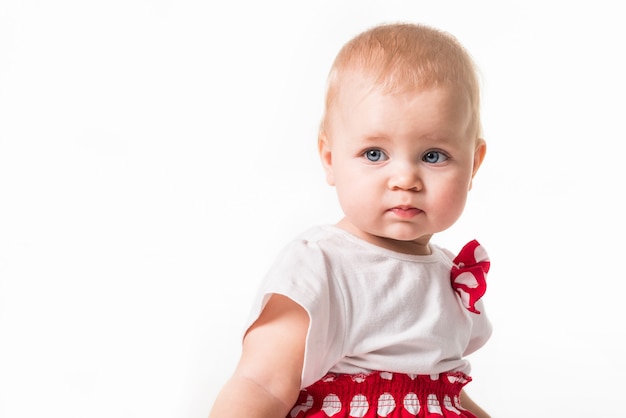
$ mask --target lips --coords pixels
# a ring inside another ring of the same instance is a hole
[[[399,207],[394,207],[388,210],[395,215],[401,218],[406,219],[412,218],[418,215],[423,212],[419,209],[414,207],[406,206],[397,206]]]

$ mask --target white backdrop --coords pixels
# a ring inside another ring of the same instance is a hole
[[[625,329],[623,304],[626,274],[618,267],[624,258],[624,202],[625,80],[623,15],[615,2],[537,1],[273,1],[211,2],[182,0],[46,1],[3,0],[0,4],[0,417],[206,418],[212,402],[238,359],[241,330],[254,289],[278,250],[297,233],[313,224],[334,222],[340,217],[333,190],[325,184],[315,151],[326,72],[340,46],[359,31],[378,23],[401,20],[425,23],[453,32],[472,53],[483,73],[484,127],[489,149],[461,222],[435,240],[455,249],[475,237],[489,250],[493,262],[487,301],[496,332],[488,345],[473,357],[474,381],[467,389],[496,418],[622,416]]]

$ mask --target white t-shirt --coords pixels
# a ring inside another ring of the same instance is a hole
[[[352,374],[377,370],[411,374],[433,374],[453,371],[470,372],[470,364],[464,357],[480,348],[489,339],[492,329],[481,300],[475,305],[481,314],[472,313],[465,309],[450,283],[450,272],[454,255],[450,252],[430,243],[432,254],[425,256],[408,255],[381,248],[360,239],[343,230],[333,226],[319,226],[306,231],[290,243],[281,253],[262,282],[249,319],[248,326],[256,320],[272,294],[280,294],[289,297],[305,309],[310,319],[301,384],[302,389],[317,381],[328,372]]]

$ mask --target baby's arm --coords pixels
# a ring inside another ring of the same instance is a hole
[[[463,389],[460,395],[460,400],[462,407],[470,411],[479,418],[490,418],[490,415],[477,405],[467,394]]]
[[[254,418],[285,417],[296,402],[300,390],[301,376],[304,358],[305,341],[309,323],[309,316],[302,307],[287,297],[280,295],[273,295],[257,320],[249,329],[244,338],[241,358],[233,375],[221,390],[210,413],[209,418],[239,418],[243,417]]]

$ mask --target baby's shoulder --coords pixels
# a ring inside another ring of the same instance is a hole
[[[451,264],[452,264],[453,259],[455,258],[455,254],[450,250],[449,249],[436,244],[431,243],[430,245],[432,253],[438,255],[438,256]]]
[[[283,247],[276,258],[274,269],[279,268],[283,269],[294,268],[300,269],[309,267],[317,270],[321,265],[327,264],[326,258],[328,254],[334,253],[337,247],[334,231],[323,226],[314,226],[304,231],[297,235]]]
[[[346,246],[346,236],[343,231],[330,225],[316,225],[304,231],[299,234],[285,246],[283,251],[299,253],[312,255],[314,253],[323,253],[332,254],[340,250],[345,250]]]

